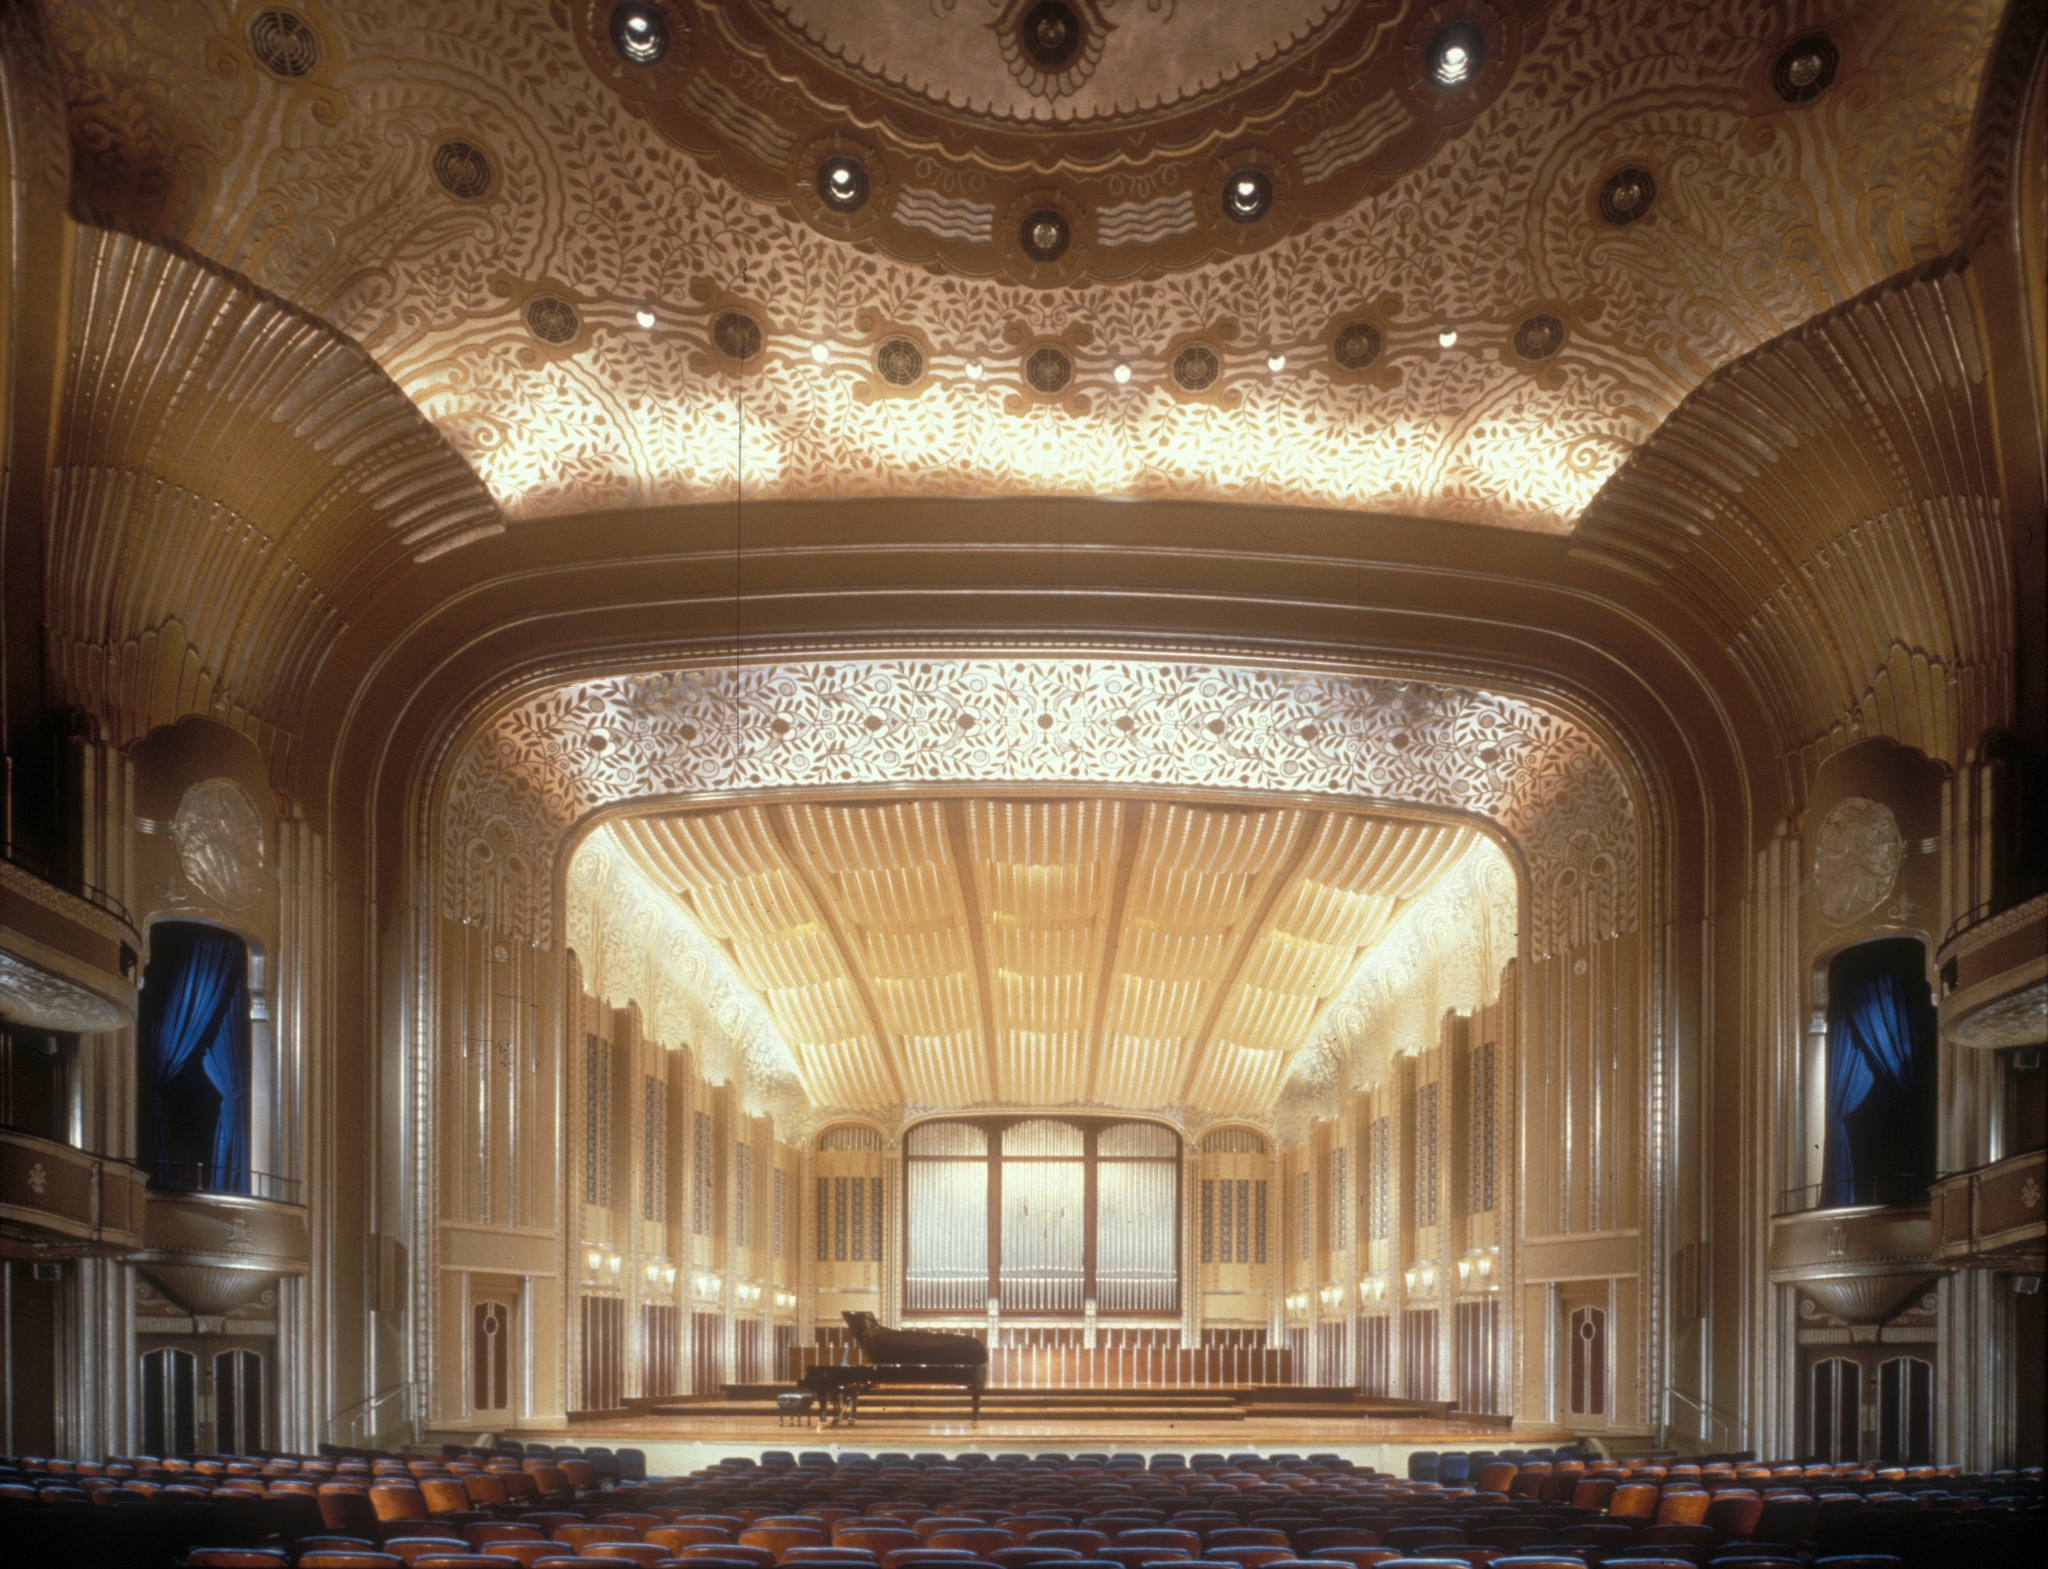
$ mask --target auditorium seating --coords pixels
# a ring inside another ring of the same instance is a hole
[[[1704,1463],[1614,1463],[1560,1456],[1427,1456],[1405,1479],[1377,1474],[1330,1455],[1081,1456],[768,1454],[727,1459],[685,1477],[628,1476],[618,1457],[541,1455],[533,1447],[483,1454],[225,1458],[111,1457],[100,1463],[0,1457],[0,1532],[11,1569],[89,1562],[111,1569],[495,1569],[637,1564],[647,1569],[1292,1569],[1497,1566],[1501,1569],[1794,1569],[2029,1562],[2048,1512],[2039,1471],[1966,1476],[1955,1469],[1759,1464],[1745,1456]],[[1425,1467],[1469,1479],[1453,1483],[1411,1474]]]

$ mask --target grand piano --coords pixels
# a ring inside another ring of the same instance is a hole
[[[882,1384],[954,1385],[970,1391],[973,1418],[978,1421],[980,1397],[986,1381],[988,1351],[983,1342],[970,1334],[925,1330],[892,1329],[881,1324],[872,1313],[847,1311],[843,1315],[865,1358],[863,1363],[813,1365],[798,1382],[817,1401],[820,1415],[834,1425],[854,1420],[861,1393]]]

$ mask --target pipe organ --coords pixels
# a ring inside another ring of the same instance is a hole
[[[935,1121],[917,1125],[906,1134],[904,1190],[907,1196],[904,1305],[908,1314],[951,1318],[993,1311],[997,1317],[1079,1320],[1090,1315],[1165,1316],[1179,1313],[1180,1139],[1170,1128],[1154,1123],[1083,1118],[1040,1117]]]

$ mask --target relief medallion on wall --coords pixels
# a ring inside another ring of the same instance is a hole
[[[265,878],[264,828],[261,816],[245,789],[231,780],[216,777],[194,784],[185,791],[172,825],[184,877],[203,898],[225,910],[245,910],[262,895]]]
[[[1859,921],[1881,905],[1894,889],[1905,854],[1905,842],[1892,811],[1882,803],[1859,795],[1837,802],[1822,822],[1815,849],[1815,883],[1821,918],[1838,927]]]

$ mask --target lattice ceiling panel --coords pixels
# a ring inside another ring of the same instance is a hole
[[[1251,808],[1108,799],[946,799],[753,806],[623,822],[618,842],[728,954],[783,1032],[814,1100],[851,1106],[1106,1105],[1138,1109],[1185,1101],[1214,1110],[1252,1110],[1270,1102],[1320,1013],[1412,899],[1429,890],[1472,844],[1471,829],[1296,807]]]

